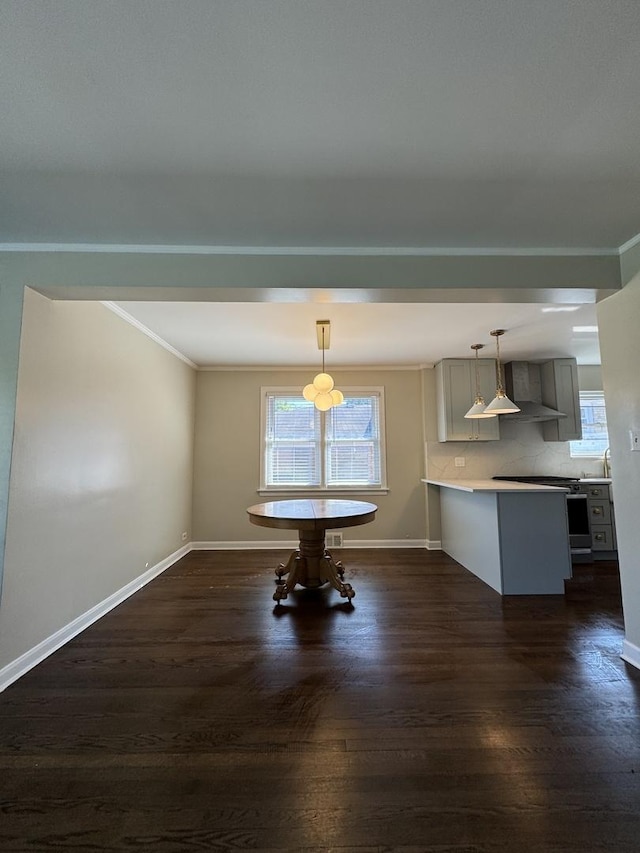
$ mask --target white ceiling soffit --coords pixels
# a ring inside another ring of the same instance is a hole
[[[331,323],[331,345],[326,355],[327,367],[401,367],[433,364],[445,357],[473,357],[471,343],[485,343],[487,348],[480,355],[495,356],[495,342],[488,332],[502,327],[508,331],[501,341],[501,350],[506,360],[515,359],[541,360],[554,357],[575,356],[580,364],[600,364],[595,305],[521,304],[404,304],[217,303],[119,302],[114,305],[199,367],[210,368],[242,367],[315,368],[321,364],[321,354],[317,348],[315,320],[329,319]],[[574,327],[586,328],[592,331],[574,331]]]
[[[375,0],[189,0],[164,4],[154,0],[3,0],[0,11],[0,242],[270,246],[549,247],[616,248],[640,231],[640,112],[637,108],[640,12],[637,0]]]

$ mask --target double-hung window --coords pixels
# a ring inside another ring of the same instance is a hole
[[[262,419],[261,490],[305,491],[312,490],[366,491],[386,488],[384,445],[384,397],[382,388],[343,389],[344,403],[325,412],[318,411],[313,404],[303,399],[300,389],[262,388]]]
[[[601,390],[591,392],[580,392],[580,405],[582,429],[582,440],[570,441],[570,457],[602,457],[609,445],[604,394]]]

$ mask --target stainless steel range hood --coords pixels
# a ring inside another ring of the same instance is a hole
[[[534,363],[522,361],[514,361],[504,364],[505,383],[507,396],[519,406],[521,411],[516,413],[501,415],[501,420],[517,421],[522,423],[533,422],[539,422],[568,417],[565,413],[556,410],[542,404],[541,377],[540,366]]]

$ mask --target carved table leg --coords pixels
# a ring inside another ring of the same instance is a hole
[[[299,550],[292,552],[288,560],[286,565],[280,564],[276,570],[277,579],[276,582],[276,590],[273,595],[273,599],[277,602],[288,597],[289,592],[291,592],[297,583],[302,583],[302,578],[304,574],[304,562]],[[284,574],[288,575],[284,581],[283,578]]]
[[[286,599],[297,583],[307,588],[318,588],[328,582],[340,593],[341,597],[351,600],[356,594],[350,584],[344,582],[344,567],[340,561],[334,561],[332,555],[325,547],[325,530],[300,530],[299,535],[300,545],[299,550],[292,553],[286,565],[281,564],[275,572],[278,577],[276,590],[273,597],[276,602]],[[287,577],[282,581],[282,576],[286,573]]]
[[[345,572],[344,567],[341,561],[337,560],[333,560],[333,556],[329,550],[326,550],[324,554],[330,557],[335,567],[336,572],[341,581],[343,581]]]
[[[276,583],[279,584],[285,583],[282,580],[283,575],[288,574],[291,570],[293,566],[295,560],[299,555],[299,551],[295,549],[290,556],[286,564],[287,565],[280,563],[275,571],[277,578]]]
[[[351,585],[344,582],[344,567],[340,561],[334,561],[330,552],[326,551],[323,558],[325,562],[327,578],[328,582],[340,593],[341,597],[346,598],[350,601],[356,594]]]

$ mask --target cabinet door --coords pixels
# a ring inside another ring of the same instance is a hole
[[[436,376],[438,419],[438,441],[458,441],[495,440],[499,438],[498,418],[474,419],[466,419],[464,416],[473,403],[475,392],[475,367],[474,360],[460,359],[446,359],[436,364]],[[479,368],[481,392],[489,395],[487,402],[491,400],[495,392],[495,369],[493,359],[479,359]],[[485,392],[485,388],[492,389]]]
[[[541,365],[541,379],[542,403],[561,412],[565,413],[567,417],[549,421],[543,422],[543,436],[546,441],[561,441],[578,440],[582,438],[577,363],[574,358],[558,358]]]

